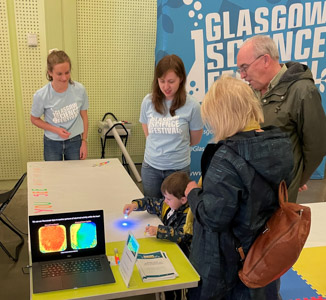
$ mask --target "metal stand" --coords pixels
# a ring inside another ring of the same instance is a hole
[[[105,158],[105,153],[106,139],[111,138],[115,138],[115,139],[119,146],[122,152],[122,164],[126,167],[129,174],[130,174],[129,167],[130,167],[137,181],[140,182],[142,181],[140,176],[126,148],[128,137],[128,131],[122,123],[115,123],[114,125],[111,119],[107,119],[107,121],[110,127],[103,138],[101,136],[101,140],[102,152],[101,158]],[[122,135],[117,132],[116,127],[118,126],[122,127],[125,132],[125,135]],[[102,121],[104,121],[107,115],[111,115],[117,122],[117,118],[111,113],[106,113],[102,119]],[[113,136],[109,135],[110,132],[112,132]]]
[[[101,136],[101,158],[105,158],[105,153],[106,143],[107,139],[114,139],[114,137],[115,136],[109,135],[112,131],[113,127],[116,127],[124,130],[125,132],[125,134],[121,135],[120,133],[120,137],[123,142],[125,147],[127,146],[127,143],[129,135],[128,131],[122,123],[116,123],[108,130],[103,138]],[[121,158],[123,166],[127,169],[127,170],[130,175],[130,172],[128,164],[123,153]],[[109,112],[103,116],[102,121],[104,121],[108,115],[112,116],[116,122],[117,121],[118,121],[114,114]]]

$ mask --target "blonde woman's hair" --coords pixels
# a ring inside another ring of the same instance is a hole
[[[264,120],[261,106],[258,99],[255,96],[251,88],[243,81],[227,75],[224,75],[214,82],[205,96],[201,107],[201,111],[203,120],[213,132],[214,138],[213,136],[214,143],[232,136],[237,133],[244,130],[247,124],[254,121],[260,123]]]

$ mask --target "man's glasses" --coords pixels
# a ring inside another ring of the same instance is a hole
[[[249,64],[247,64],[243,65],[236,70],[236,72],[240,74],[243,73],[247,74],[247,72],[250,66],[256,61],[260,58],[264,56],[266,54],[261,54],[263,55],[260,55],[256,58]]]

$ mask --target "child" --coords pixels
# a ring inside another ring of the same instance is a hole
[[[158,226],[147,226],[145,230],[150,236],[155,236],[159,239],[166,239],[177,243],[186,255],[189,255],[190,246],[192,235],[192,224],[187,224],[186,222],[189,209],[187,199],[184,194],[185,189],[190,181],[191,181],[187,173],[178,171],[165,178],[161,186],[161,191],[165,198],[157,199],[159,198],[146,197],[139,199],[133,200],[131,204],[126,204],[123,209],[123,213],[128,215],[133,211],[142,211],[146,210],[152,214],[157,214],[160,218],[163,224]]]

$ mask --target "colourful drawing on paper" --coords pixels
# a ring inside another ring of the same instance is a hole
[[[97,163],[92,166],[94,167],[100,167],[108,164],[110,161],[104,161],[106,162]]]
[[[32,177],[32,184],[34,185],[41,186],[42,184],[42,173],[41,168],[37,167],[36,167],[32,169],[32,173],[33,173],[31,177]]]
[[[53,210],[52,208],[53,206],[51,202],[47,202],[39,201],[38,202],[34,202],[34,213],[36,214],[38,213],[47,211],[48,212],[52,212]]]
[[[96,247],[97,243],[96,224],[93,222],[86,222],[84,223],[72,224],[70,228],[71,245],[72,249],[83,249],[92,248]]]
[[[39,244],[40,252],[45,253],[59,252],[64,251],[67,247],[66,230],[65,226],[61,225],[52,225],[50,226],[44,226],[40,228],[39,229],[38,233],[39,237]]]
[[[48,196],[48,192],[47,189],[32,189],[32,193],[34,197],[45,196],[47,197]]]

